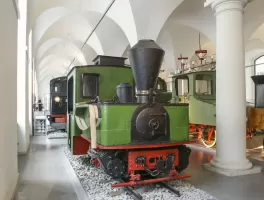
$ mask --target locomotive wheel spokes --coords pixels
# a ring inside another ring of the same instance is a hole
[[[204,129],[203,133],[202,131],[202,136],[201,138],[202,142],[206,147],[211,148],[215,146],[216,142],[216,130],[212,128],[210,129]]]

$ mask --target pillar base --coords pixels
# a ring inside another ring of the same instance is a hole
[[[240,176],[259,173],[262,171],[262,167],[260,166],[252,166],[251,168],[247,169],[226,169],[220,168],[213,166],[209,163],[207,163],[203,164],[203,166],[206,170],[218,173],[229,177]]]
[[[212,160],[211,160],[210,164],[214,167],[223,169],[232,170],[246,170],[251,169],[253,165],[252,164],[249,160],[245,158],[240,161],[232,162],[226,162],[219,160],[217,156]]]

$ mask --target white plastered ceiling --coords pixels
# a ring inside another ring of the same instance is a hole
[[[32,46],[33,58],[38,81],[39,93],[42,95],[48,91],[49,81],[53,77],[65,75],[66,71],[75,65],[81,65],[92,64],[92,59],[97,55],[126,56],[129,49],[132,46],[140,39],[154,39],[165,51],[165,57],[162,68],[166,71],[166,76],[177,67],[178,63],[177,58],[181,55],[186,56],[190,59],[195,59],[194,52],[198,47],[198,34],[201,33],[201,42],[202,48],[207,49],[209,55],[215,53],[215,43],[216,33],[214,13],[210,7],[204,9],[204,4],[205,0],[167,0],[163,1],[159,0],[116,0],[111,7],[97,28],[87,42],[86,39],[94,28],[112,1],[112,0],[39,0],[29,0],[28,11],[28,35],[32,30]],[[264,4],[264,0],[255,0],[246,6],[245,11],[245,27],[246,65],[252,65],[255,59],[264,53],[264,14],[262,10]],[[128,59],[125,63],[129,64]]]

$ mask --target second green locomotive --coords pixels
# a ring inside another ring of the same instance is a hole
[[[189,130],[190,134],[198,134],[201,140],[206,147],[213,147],[216,143],[216,74],[215,70],[203,70],[199,71],[195,71],[189,72],[182,74],[175,74],[173,77],[173,86],[172,93],[173,97],[172,101],[183,104],[188,103],[189,105]]]
[[[190,149],[184,145],[192,142],[189,139],[189,123],[188,104],[179,104],[169,103],[162,98],[162,92],[155,90],[158,76],[165,52],[152,40],[140,40],[129,52],[129,57],[132,67],[125,67],[122,58],[100,57],[97,65],[76,67],[71,70],[68,75],[68,143],[74,155],[87,154],[91,155],[92,159],[92,163],[104,169],[106,173],[114,178],[125,180],[124,183],[111,185],[114,187],[143,184],[190,177],[190,175],[185,175],[181,176],[177,174],[185,169],[189,163]],[[150,175],[152,179],[142,181],[144,173]],[[111,61],[115,59],[115,64]]]

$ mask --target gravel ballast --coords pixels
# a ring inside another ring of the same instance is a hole
[[[132,200],[133,198],[124,192],[122,188],[112,188],[111,184],[115,182],[111,180],[111,177],[105,174],[104,171],[89,164],[90,159],[87,155],[83,156],[73,156],[69,150],[67,146],[62,146],[63,150],[70,162],[76,174],[79,179],[81,184],[85,191],[89,200]],[[135,191],[140,194],[141,194],[144,200],[200,200],[217,200],[215,198],[205,192],[201,190],[196,188],[192,185],[183,180],[179,180],[175,181],[167,182],[180,192],[181,196],[178,197],[170,192],[165,188],[159,187],[153,185],[137,186]]]
[[[56,139],[67,138],[67,136],[68,136],[66,132],[58,131],[57,132],[49,133],[47,136],[48,139]]]

